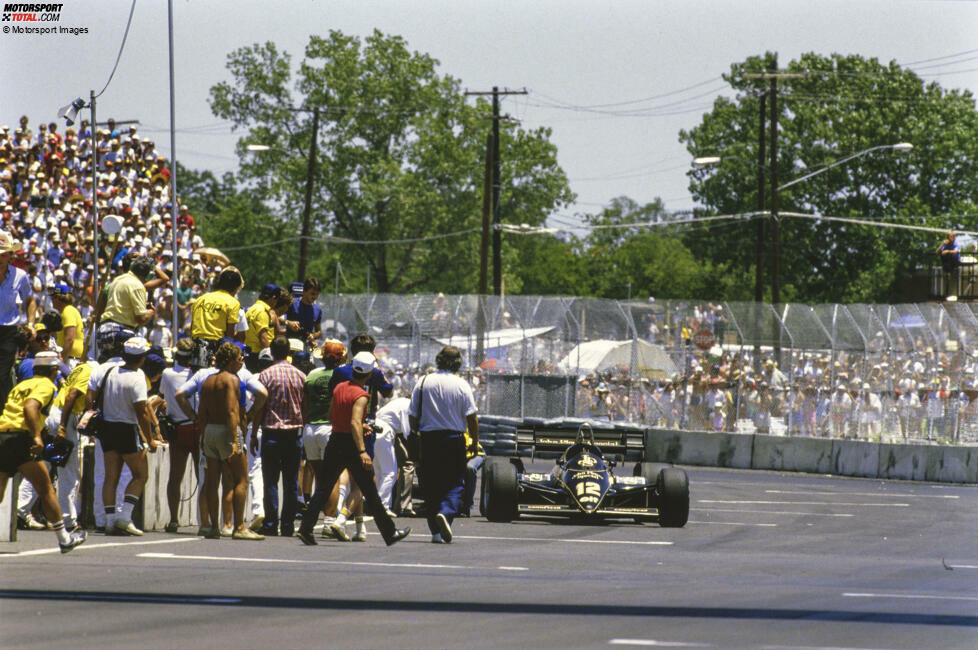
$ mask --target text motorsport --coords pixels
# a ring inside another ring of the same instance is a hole
[[[30,26],[30,23],[47,22],[60,22],[63,4],[17,3],[4,3],[0,23],[19,23],[12,25],[4,24],[2,30],[4,34],[50,35],[57,34],[79,35],[88,33],[88,27],[49,26],[51,27]]]

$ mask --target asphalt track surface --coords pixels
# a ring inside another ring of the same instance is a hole
[[[693,648],[977,648],[978,635],[978,487],[956,486],[774,473],[690,468],[691,518],[684,529],[663,529],[653,524],[570,525],[535,519],[495,525],[479,517],[456,520],[453,545],[433,545],[421,519],[399,519],[415,529],[409,538],[388,549],[372,525],[367,543],[323,542],[307,548],[294,539],[271,538],[263,542],[199,539],[190,528],[177,535],[151,533],[142,538],[92,537],[69,555],[59,555],[50,531],[22,533],[16,543],[0,545],[0,645],[4,648],[291,648],[320,647],[411,648],[608,647],[619,646]]]

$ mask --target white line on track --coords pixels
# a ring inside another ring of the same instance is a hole
[[[841,594],[845,597],[856,598],[900,599],[915,600],[941,600],[964,601],[978,601],[978,596],[946,596],[922,594],[904,594],[882,593],[870,593],[849,592]]]
[[[564,543],[603,544],[636,545],[653,545],[664,546],[674,544],[670,541],[632,541],[610,540],[570,539],[546,538],[520,537],[478,536],[472,536],[454,535],[454,538],[461,539],[489,540],[504,541],[534,541]]]
[[[150,559],[209,561],[249,563],[317,565],[393,568],[452,569],[478,570],[491,569],[491,567],[485,567],[445,564],[375,562],[363,561],[318,560],[283,559],[277,558],[248,558],[221,556],[191,555],[179,555],[167,553],[141,553],[136,557]],[[498,570],[512,571],[517,570],[528,570],[521,567],[498,567]]]
[[[703,648],[716,647],[711,644],[703,643],[696,643],[680,641],[663,641],[647,639],[614,638],[609,640],[608,645],[615,645],[653,647],[698,647]]]
[[[699,500],[698,503],[727,504],[780,505],[840,506],[849,507],[909,507],[910,503],[861,503],[839,502],[792,501],[743,500]]]
[[[768,489],[764,493],[775,494],[801,494],[810,495],[814,494],[832,496],[861,496],[891,498],[927,498],[950,499],[959,499],[959,495],[935,495],[913,494],[888,494],[880,492],[847,492],[825,491],[785,490],[774,490]]]
[[[701,508],[697,507],[695,512],[720,512],[743,513],[775,515],[801,516],[820,517],[854,517],[855,515],[851,513],[819,513],[788,511],[754,510],[719,508]]]
[[[960,565],[948,564],[947,567],[953,569],[978,569],[978,565]]]
[[[86,543],[75,548],[74,551],[84,551],[107,548],[150,545],[159,544],[189,542],[201,541],[204,538],[198,538],[182,538],[158,540],[126,542],[115,542],[96,544]],[[59,547],[23,551],[8,555],[0,555],[0,560],[11,558],[52,554],[57,554],[61,552]]]
[[[703,521],[695,521],[689,520],[687,524],[714,525],[748,526],[759,527],[777,527],[777,524],[771,523],[755,523],[733,522]],[[740,513],[744,511],[736,511]]]

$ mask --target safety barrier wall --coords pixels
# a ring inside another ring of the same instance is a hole
[[[978,483],[978,447],[937,445],[880,443],[855,440],[774,436],[758,434],[686,432],[676,430],[650,429],[647,440],[647,452],[650,459],[678,464],[762,470],[801,472],[859,477],[953,483]]]

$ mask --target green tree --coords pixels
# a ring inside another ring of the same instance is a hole
[[[325,36],[311,36],[294,82],[291,57],[268,43],[239,48],[227,57],[231,80],[213,86],[210,101],[214,113],[248,132],[238,143],[242,179],[268,190],[277,211],[294,219],[302,210],[314,120],[318,110],[317,165],[313,185],[312,220],[314,237],[329,239],[323,254],[332,254],[348,269],[360,269],[369,264],[374,290],[384,292],[434,291],[475,292],[477,288],[485,146],[490,110],[484,100],[468,106],[458,80],[438,74],[436,59],[410,50],[403,39],[376,31],[362,40],[332,30]],[[506,122],[501,129],[501,218],[507,222],[542,224],[550,212],[573,199],[547,129],[525,130]],[[247,144],[263,144],[274,148],[258,155],[247,151]],[[519,263],[511,249],[503,260],[509,270]]]
[[[975,217],[947,217],[966,213],[978,200],[978,114],[972,94],[925,83],[910,70],[857,56],[805,54],[785,69],[797,76],[779,79],[778,173],[779,185],[870,147],[906,142],[915,145],[911,153],[882,150],[860,157],[780,192],[780,212],[818,213],[829,216],[951,228],[974,227]],[[815,302],[891,301],[900,299],[902,281],[917,268],[934,266],[938,238],[926,233],[853,224],[784,217],[780,220],[782,299]],[[690,171],[690,192],[716,214],[752,212],[756,205],[759,95],[770,83],[744,75],[768,70],[776,57],[770,54],[733,65],[726,79],[739,93],[737,99],[718,98],[699,125],[679,135],[693,156],[722,156],[720,165]],[[753,276],[755,225],[745,220],[739,228],[694,230],[683,237],[688,247],[700,258],[747,278]]]
[[[625,298],[630,291],[633,298],[649,297],[664,298],[708,298],[735,293],[735,289],[725,283],[731,277],[707,260],[702,260],[683,244],[682,237],[686,227],[669,222],[676,220],[664,208],[660,199],[641,205],[627,197],[618,197],[599,213],[585,216],[585,221],[593,228],[583,243],[583,266],[590,294],[610,298]]]

